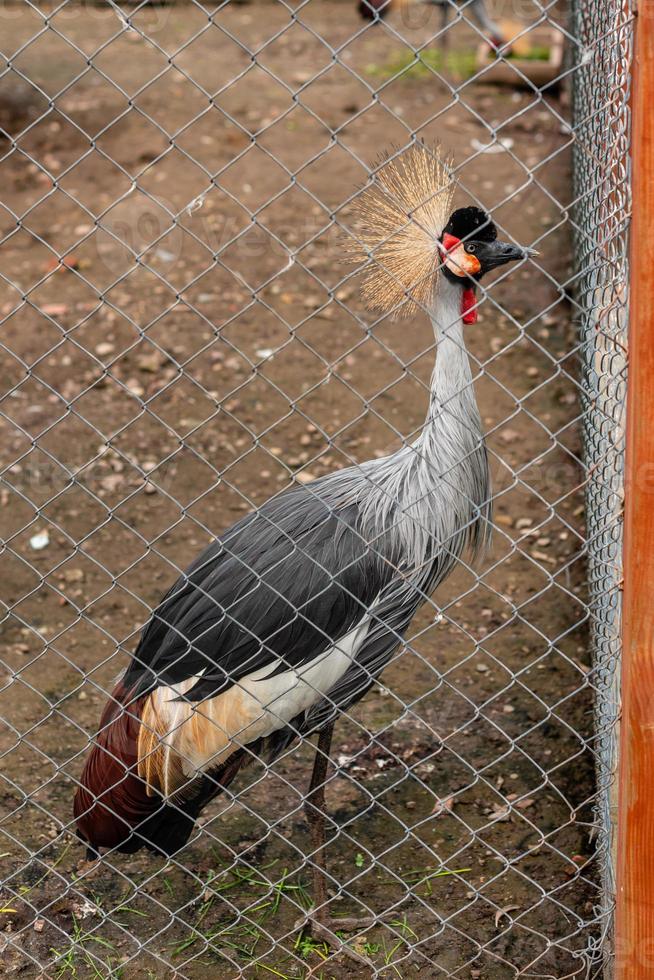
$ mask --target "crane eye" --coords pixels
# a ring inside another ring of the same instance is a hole
[[[476,251],[476,246],[474,243],[470,243],[465,246],[466,253],[475,253]]]

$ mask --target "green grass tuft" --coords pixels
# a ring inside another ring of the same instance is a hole
[[[549,61],[550,57],[550,48],[547,46],[541,45],[531,47],[529,50],[521,54],[511,52],[504,56],[509,60],[540,61]]]
[[[366,67],[366,73],[371,76],[387,79],[397,77],[413,80],[433,77],[433,72],[446,73],[461,80],[472,77],[477,69],[476,52],[469,49],[448,51],[444,54],[440,49],[428,48],[417,54],[408,48],[382,65],[371,64]]]

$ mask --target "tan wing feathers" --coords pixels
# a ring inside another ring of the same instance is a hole
[[[238,687],[234,687],[215,698],[196,705],[175,701],[177,696],[194,683],[194,679],[176,689],[159,688],[149,696],[143,710],[138,743],[138,773],[147,784],[149,795],[156,791],[168,796],[180,791],[199,770],[220,765],[240,746],[238,736],[247,730],[249,741],[256,736],[256,715],[263,716],[263,709],[248,695]]]

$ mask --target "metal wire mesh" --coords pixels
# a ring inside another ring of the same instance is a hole
[[[582,307],[582,333],[584,433],[590,624],[597,686],[596,711],[598,810],[598,849],[603,863],[605,927],[602,944],[609,968],[612,954],[610,911],[615,893],[613,839],[617,815],[614,776],[617,767],[622,567],[622,513],[624,497],[624,437],[626,390],[628,292],[627,223],[630,212],[629,155],[629,101],[633,10],[631,4],[618,3],[601,10],[605,22],[600,26],[599,8],[577,5],[575,31],[587,53],[574,77],[576,138],[574,172],[577,209],[576,248],[580,273],[579,296]],[[612,41],[606,44],[606,24]]]
[[[0,954],[7,975],[161,977],[413,975],[489,978],[595,976],[610,961],[612,780],[615,763],[625,362],[628,103],[632,10],[627,3],[418,4],[369,20],[346,2],[90,5],[65,0],[51,5],[4,4],[0,91],[2,388],[0,394],[3,642]],[[72,798],[101,710],[159,599],[205,544],[277,491],[409,445],[423,424],[435,345],[426,315],[407,323],[366,313],[341,244],[352,224],[352,201],[386,148],[398,153],[418,139],[452,149],[459,201],[489,208],[502,233],[541,254],[483,288],[479,325],[467,337],[493,474],[494,542],[476,567],[464,559],[417,615],[392,662],[366,697],[338,721],[327,782],[328,842],[325,852],[332,915],[371,915],[376,921],[329,944],[296,925],[311,905],[310,881],[317,854],[303,818],[314,740],[296,739],[271,766],[256,759],[204,812],[189,843],[170,860],[142,852],[87,861],[74,833]],[[511,44],[496,57],[487,40],[496,28]]]

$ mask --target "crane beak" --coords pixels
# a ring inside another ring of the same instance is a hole
[[[481,263],[482,269],[482,273],[486,273],[494,269],[510,262],[520,260],[526,257],[523,249],[512,244],[499,241],[494,241],[478,246],[476,254]]]
[[[499,241],[490,242],[475,242],[476,249],[475,254],[481,265],[480,275],[484,275],[492,270],[510,262],[523,260],[537,254],[535,250]]]

